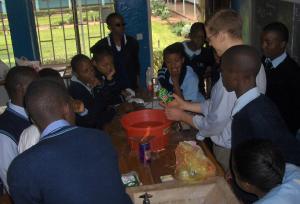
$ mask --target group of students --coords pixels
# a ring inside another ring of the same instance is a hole
[[[298,118],[300,110],[300,69],[296,62],[286,53],[286,49],[288,41],[288,30],[285,25],[279,22],[271,23],[264,27],[262,32],[261,43],[263,58],[255,48],[244,44],[242,40],[242,20],[238,13],[232,10],[222,10],[214,14],[205,25],[206,39],[221,59],[220,68],[220,77],[212,89],[210,98],[204,101],[192,101],[176,91],[177,87],[173,85],[174,100],[165,106],[166,116],[171,120],[182,121],[199,130],[196,136],[199,141],[209,137],[213,142],[213,151],[217,160],[227,173],[227,177],[233,179],[232,186],[237,196],[245,203],[295,203],[299,200],[300,184],[300,168],[296,165],[300,165],[300,142],[295,138],[300,126],[300,122]],[[166,63],[168,69],[171,74],[173,68]]]
[[[67,88],[59,73],[51,68],[45,68],[38,72],[29,67],[16,66],[10,69],[5,79],[5,87],[9,96],[10,100],[4,113],[0,115],[0,177],[6,192],[10,194],[14,203],[119,203],[132,203],[125,191],[118,166],[117,155],[108,136],[100,130],[114,117],[115,111],[114,106],[123,102],[132,94],[131,89],[137,89],[139,66],[137,41],[131,37],[124,34],[124,20],[122,16],[116,13],[111,13],[107,18],[107,24],[111,32],[109,36],[101,40],[91,48],[93,58],[80,54],[76,55],[71,59],[72,77]]]
[[[299,114],[299,67],[287,54],[288,31],[282,23],[272,23],[264,27],[262,34],[262,48],[264,56],[262,60],[256,49],[242,42],[242,20],[237,12],[230,10],[220,10],[206,24],[196,23],[191,27],[190,41],[170,45],[163,52],[164,66],[158,73],[158,79],[162,87],[173,93],[174,100],[165,106],[166,116],[172,120],[185,122],[198,129],[197,139],[212,138],[214,155],[228,174],[233,179],[232,186],[237,196],[245,203],[296,203],[300,198],[300,167],[300,143],[296,138],[296,133],[300,126],[296,118]],[[136,40],[125,34],[123,17],[113,12],[107,19],[107,24],[111,32],[109,36],[99,41],[91,49],[92,59],[80,53],[72,58],[71,63],[73,73],[70,86],[66,88],[59,74],[51,69],[45,69],[37,73],[32,68],[16,66],[7,73],[5,86],[10,99],[7,108],[0,118],[0,178],[16,204],[21,203],[131,203],[122,183],[116,154],[106,133],[99,130],[112,119],[115,113],[114,105],[121,103],[128,97],[128,88],[137,89],[139,75],[138,48]],[[204,79],[207,69],[211,70],[214,85],[209,96],[204,87]],[[210,48],[203,46],[205,40],[213,47],[215,52],[221,59],[220,66],[216,65],[214,54]],[[38,136],[32,141],[32,130],[33,126]]]

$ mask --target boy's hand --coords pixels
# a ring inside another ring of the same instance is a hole
[[[109,81],[113,79],[113,75],[115,74],[115,69],[112,69],[108,75],[107,74],[107,78]]]
[[[174,97],[174,100],[168,103],[167,106],[170,107],[181,109],[183,110],[184,108],[184,106],[186,102],[179,96],[175,94],[171,95]]]
[[[71,102],[71,104],[72,108],[75,113],[80,113],[84,112],[85,109],[84,106],[83,102],[79,100],[73,99]]]
[[[177,121],[181,121],[181,119],[184,113],[184,111],[180,109],[176,108],[166,107],[165,112],[166,115],[169,120]]]

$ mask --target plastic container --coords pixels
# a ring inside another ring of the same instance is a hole
[[[151,151],[156,152],[161,150],[165,148],[168,143],[169,139],[169,134],[170,128],[172,121],[167,119],[163,110],[145,109],[147,110],[142,110],[129,113],[123,116],[121,120],[121,123],[127,134],[127,139],[132,151],[138,153],[139,149],[139,143],[143,140],[147,140],[147,137],[152,137],[148,139],[150,139]]]

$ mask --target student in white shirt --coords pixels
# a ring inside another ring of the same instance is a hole
[[[28,149],[39,142],[41,135],[40,131],[39,130],[35,124],[32,124],[32,125],[25,129],[23,131],[20,136],[19,142],[18,145],[18,152],[21,153]],[[59,73],[59,72],[51,68],[44,68],[38,72],[40,78],[56,82],[61,85],[65,86],[63,79]],[[84,106],[82,102],[78,100],[71,100],[71,104],[74,112],[78,114],[81,114],[85,112]]]
[[[257,204],[290,204],[299,203],[300,197],[300,168],[292,164],[285,163],[282,155],[269,140],[251,139],[238,145],[232,152],[232,167],[237,184],[245,191],[256,195],[260,199],[254,203]]]
[[[17,146],[21,132],[31,124],[29,120],[28,116],[23,106],[24,102],[24,96],[28,86],[34,80],[39,76],[37,74],[31,67],[18,66],[17,67],[11,68],[6,76],[6,82],[5,87],[10,99],[8,103],[7,107],[3,114],[0,115],[0,178],[2,181],[7,192],[8,191],[7,178],[7,172],[10,165],[12,161],[18,154]]]
[[[227,92],[222,82],[222,76],[218,81],[212,89],[211,98],[200,104],[198,103],[191,103],[181,100],[175,95],[175,100],[168,105],[166,112],[168,119],[179,121],[183,121],[191,125],[199,130],[197,137],[198,140],[202,140],[207,137],[210,137],[214,144],[213,150],[217,160],[227,172],[229,168],[229,162],[231,143],[231,112],[237,98],[234,92]],[[207,40],[216,51],[217,55],[220,56],[228,49],[233,46],[243,44],[242,37],[242,20],[239,14],[232,10],[226,9],[218,12],[206,23]],[[263,66],[262,65],[257,76],[256,81],[260,93],[265,93],[266,87],[266,78]],[[194,113],[202,113],[195,116],[185,111],[196,112]]]

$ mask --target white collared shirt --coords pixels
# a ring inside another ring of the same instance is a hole
[[[71,81],[79,83],[82,85],[92,94],[92,88],[91,88],[78,79],[77,76],[73,75],[71,78]]]
[[[108,36],[107,39],[109,47],[113,46],[112,45],[110,36]],[[126,46],[127,42],[127,38],[125,33],[124,35],[124,43]],[[115,46],[118,51],[121,51],[122,47],[120,46],[116,46],[118,45]]]
[[[24,130],[23,131],[21,134],[18,145],[18,152],[21,153],[28,149],[34,145],[37,144],[40,139],[40,132],[36,125],[32,125],[30,126]]]
[[[8,191],[7,176],[8,167],[12,161],[18,154],[17,144],[8,136],[7,136],[2,133],[0,133],[0,177],[7,191]],[[21,116],[27,119],[28,119],[28,116],[24,108],[11,103],[11,101],[9,101],[7,107],[14,111]]]
[[[203,103],[201,103],[201,111],[204,116],[199,115],[193,116],[193,122],[195,126],[199,131],[196,136],[197,140],[202,140],[206,137],[210,137],[213,142],[218,145],[225,148],[231,148],[231,125],[232,121],[231,114],[236,100],[237,100],[236,96],[234,92],[228,92],[225,88],[222,81],[222,76],[218,81],[212,89],[211,94],[211,98]],[[266,90],[266,77],[263,65],[262,64],[260,70],[256,78],[256,82],[258,89],[260,93],[264,94]]]
[[[189,58],[190,59],[192,59],[194,56],[199,55],[200,55],[202,50],[201,49],[201,48],[197,50],[194,51],[189,48],[187,44],[188,41],[186,41],[182,42],[182,43],[184,47],[184,50],[187,55]]]
[[[28,117],[27,113],[24,108],[24,107],[19,106],[12,103],[11,102],[10,100],[7,105],[8,107],[22,116],[27,119],[28,119]]]
[[[272,60],[270,58],[266,58],[266,60],[271,60],[271,62],[273,66],[272,68],[274,69],[278,67],[278,65],[282,63],[286,58],[287,57],[287,53],[285,52],[284,51],[281,55],[276,58]]]
[[[249,90],[238,98],[236,101],[232,111],[231,116],[233,116],[242,109],[249,103],[255,99],[260,96],[260,93],[257,87],[255,87]]]
[[[70,126],[70,123],[68,121],[61,119],[59,120],[57,120],[51,123],[45,128],[41,134],[41,138],[42,138],[51,133],[61,128],[66,126]]]

